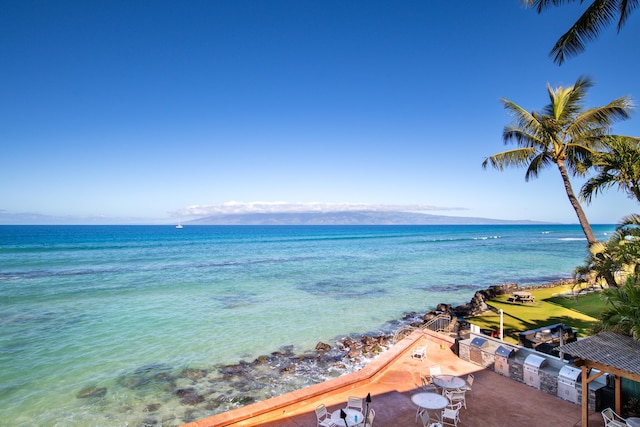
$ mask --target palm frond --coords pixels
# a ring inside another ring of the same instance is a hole
[[[638,0],[621,0],[619,10],[620,16],[617,27],[617,31],[619,32],[626,22],[630,14],[637,8],[639,4]]]
[[[536,156],[532,158],[525,174],[525,181],[528,181],[533,178],[537,178],[541,170],[547,166],[553,163],[552,157],[546,153],[541,153]]]
[[[585,51],[585,43],[596,39],[600,32],[609,25],[614,18],[617,7],[618,0],[595,0],[565,34],[561,36],[549,54],[558,65],[562,65],[566,56],[574,56]]]
[[[502,171],[508,166],[520,166],[527,165],[531,158],[535,153],[534,148],[525,147],[498,153],[487,158],[482,162],[482,167],[486,169],[489,166]]]

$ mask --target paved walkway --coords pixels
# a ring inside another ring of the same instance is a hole
[[[581,423],[581,407],[460,359],[447,347],[419,333],[415,333],[396,345],[401,352],[377,374],[365,380],[349,385],[344,376],[316,386],[281,396],[240,409],[187,424],[182,427],[258,426],[265,427],[313,427],[317,425],[314,409],[320,403],[324,403],[330,412],[344,406],[348,397],[352,395],[364,397],[370,392],[372,399],[371,407],[375,410],[376,416],[374,422],[374,427],[421,426],[416,420],[416,406],[411,400],[411,396],[419,391],[420,374],[426,374],[430,366],[438,365],[444,374],[463,376],[472,373],[476,376],[472,391],[467,393],[467,409],[462,408],[460,427],[488,426],[492,427],[513,426],[546,427],[553,426],[579,427]],[[427,360],[421,361],[411,357],[411,351],[415,346],[427,344]],[[589,427],[603,427],[603,422],[600,413],[590,413]],[[265,405],[278,409],[265,411]]]

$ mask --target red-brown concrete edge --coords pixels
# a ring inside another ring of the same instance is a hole
[[[417,330],[393,346],[376,359],[359,371],[272,398],[219,414],[182,425],[181,427],[222,427],[236,424],[242,421],[257,417],[267,419],[294,411],[300,407],[307,405],[309,400],[319,401],[326,397],[336,393],[352,389],[372,381],[375,377],[380,375],[395,361],[412,349],[414,343],[426,335],[428,339],[451,348],[455,346],[456,342],[454,338],[446,336],[430,331]]]

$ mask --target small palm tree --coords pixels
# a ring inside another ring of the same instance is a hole
[[[573,271],[577,286],[584,282],[591,283],[597,283],[601,280],[605,281],[609,287],[619,287],[619,282],[624,282],[628,276],[640,274],[640,215],[633,214],[623,218],[622,222],[617,226],[616,230],[606,243],[598,243],[590,247],[590,252],[583,265],[578,267]]]
[[[525,181],[537,177],[543,168],[555,165],[560,173],[565,190],[570,202],[576,213],[580,224],[590,246],[597,242],[591,227],[571,185],[570,174],[584,174],[593,154],[603,147],[603,141],[608,135],[610,125],[615,121],[629,118],[632,103],[628,97],[621,97],[604,106],[584,110],[583,102],[589,88],[594,85],[588,77],[580,77],[573,86],[567,88],[561,87],[553,89],[547,84],[550,103],[539,112],[529,112],[518,105],[506,99],[502,99],[505,109],[513,115],[514,121],[503,129],[503,139],[506,145],[514,141],[519,148],[495,154],[485,159],[482,164],[483,169],[490,165],[500,171],[509,166],[526,167]]]
[[[638,7],[638,0],[594,0],[580,17],[571,27],[556,43],[550,54],[558,65],[562,64],[567,56],[573,56],[583,52],[585,48],[585,42],[591,41],[597,38],[601,30],[610,24],[618,14],[617,32],[619,32],[626,22],[632,11]],[[523,0],[525,7],[534,7],[539,13],[551,6],[557,6],[577,0]]]
[[[600,322],[598,329],[602,330],[606,330],[631,336],[636,340],[640,340],[640,278],[636,275],[629,277],[624,286],[617,288],[610,288],[603,291],[603,297],[608,306],[601,313],[599,318]]]
[[[601,153],[597,153],[593,158],[593,163],[599,170],[598,174],[587,181],[583,186],[580,193],[581,197],[588,203],[590,203],[594,195],[616,185],[622,190],[628,194],[630,198],[634,198],[640,203],[640,138],[617,136],[606,139],[606,144],[607,150]]]

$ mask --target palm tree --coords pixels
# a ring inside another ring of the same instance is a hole
[[[514,116],[514,121],[503,129],[503,139],[506,145],[515,141],[519,148],[502,152],[486,158],[482,163],[483,169],[489,165],[502,171],[507,166],[527,166],[525,181],[537,177],[544,167],[555,165],[559,170],[565,190],[570,202],[576,213],[580,224],[590,246],[596,243],[594,234],[570,182],[570,174],[585,174],[589,159],[597,149],[601,148],[612,121],[630,118],[631,101],[626,97],[618,98],[604,106],[584,110],[583,101],[589,88],[594,85],[588,77],[580,77],[573,86],[566,88],[560,87],[553,89],[547,84],[550,103],[540,112],[528,112],[518,105],[506,99],[502,99],[505,109]]]
[[[614,136],[605,140],[607,150],[594,156],[593,163],[599,170],[598,174],[587,181],[583,186],[580,193],[581,197],[589,204],[595,194],[616,185],[622,190],[628,194],[630,198],[634,198],[640,203],[640,139],[638,138],[619,136]]]
[[[618,280],[624,281],[631,275],[640,275],[640,215],[633,214],[623,218],[613,234],[606,243],[598,243],[590,247],[590,251],[584,265],[577,267],[574,271],[577,286],[585,282],[596,283],[604,279],[610,288],[619,287]]]
[[[550,54],[558,65],[562,64],[567,56],[573,56],[583,52],[585,48],[585,42],[591,41],[597,38],[601,30],[610,24],[618,14],[617,30],[619,33],[632,11],[638,7],[638,0],[594,0],[591,4],[567,32],[558,39]],[[539,13],[551,6],[557,6],[577,0],[523,0],[525,7],[534,7]]]
[[[610,288],[603,291],[603,297],[608,306],[601,313],[599,317],[600,325],[596,329],[606,330],[631,336],[636,340],[640,340],[640,278],[636,275],[629,277],[624,286],[617,288]]]

